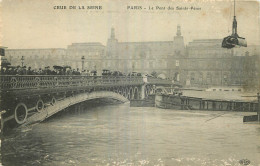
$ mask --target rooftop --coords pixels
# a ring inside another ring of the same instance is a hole
[[[72,43],[71,46],[76,46],[74,45],[81,46],[98,46],[96,45],[101,46],[105,46],[99,42],[88,42],[86,43]]]

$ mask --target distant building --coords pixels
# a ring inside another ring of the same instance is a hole
[[[247,86],[249,82],[256,84],[258,76],[257,66],[259,65],[259,61],[257,61],[257,55],[260,55],[258,47],[251,46],[244,48],[225,49],[221,47],[222,39],[203,39],[201,40],[195,40],[189,43],[187,47],[188,52],[188,56],[186,60],[186,64],[184,70],[187,75],[182,75],[186,80],[186,85],[199,87],[222,86]],[[253,56],[249,56],[249,51],[251,52]]]
[[[105,56],[105,46],[100,43],[73,43],[67,47],[67,54],[66,59],[63,60],[66,66],[67,65],[68,65],[75,69],[79,69],[82,70],[82,63],[85,63],[84,64],[84,69],[87,70],[91,71],[92,70],[97,70],[100,74],[103,67],[102,64],[102,62]],[[82,58],[84,56],[83,62],[82,62]]]
[[[246,51],[244,56],[234,56],[233,59],[231,70],[231,80],[230,84],[233,85],[237,85],[242,86],[247,89],[255,89],[260,88],[259,79],[260,78],[259,63],[259,53],[258,55],[254,54],[255,55],[250,56],[248,51]]]
[[[201,86],[208,87],[206,86],[225,85],[229,85],[231,77],[232,49],[225,49],[221,47],[221,40],[215,39],[203,39],[201,40],[195,40],[189,43],[187,47],[188,52],[188,56],[186,60],[186,64],[184,69],[186,72],[186,76],[184,76],[186,80],[186,85],[195,86]]]
[[[118,42],[115,36],[115,31],[113,27],[111,30],[111,35],[107,42],[107,48],[106,52],[107,52],[106,60],[104,66],[105,68],[113,70],[120,70],[126,73],[132,72],[151,73],[154,71],[158,73],[163,73],[168,76],[169,76],[173,73],[176,66],[172,66],[174,60],[174,64],[177,63],[178,59],[183,58],[180,56],[185,56],[185,50],[183,37],[181,35],[181,30],[179,25],[178,27],[177,33],[173,41],[163,41],[141,42]],[[178,68],[180,64],[179,62],[177,68]]]
[[[48,66],[56,65],[62,63],[62,61],[66,56],[66,49],[60,48],[49,48],[45,49],[7,49],[6,52],[6,56],[9,61],[12,65],[16,66],[20,65],[21,67],[22,61],[24,61],[23,62],[25,66],[29,67],[29,66],[36,69],[41,68]],[[23,60],[21,59],[23,56]]]

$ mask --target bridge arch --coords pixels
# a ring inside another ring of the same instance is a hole
[[[126,87],[124,88],[123,89],[123,96],[126,98],[128,98],[128,88]]]
[[[121,95],[123,95],[123,92],[124,88],[123,87],[119,87],[118,89],[118,93]]]
[[[96,92],[87,93],[83,93],[79,94],[69,97],[65,98],[62,100],[56,101],[56,103],[45,108],[41,111],[34,114],[28,118],[26,120],[27,115],[27,113],[24,116],[26,116],[25,118],[16,120],[19,124],[26,125],[37,122],[38,121],[42,121],[47,118],[68,107],[85,101],[93,99],[104,98],[108,98],[117,100],[122,102],[126,102],[129,100],[128,99],[121,95],[117,93],[109,91],[94,91]],[[25,104],[20,104],[19,107],[22,111],[26,110],[26,112],[27,112],[27,108]],[[17,118],[19,118],[18,115]]]
[[[152,86],[148,85],[146,86],[145,87],[145,92],[144,90],[145,97],[149,96],[151,93],[151,87]]]
[[[134,97],[132,98],[136,99],[139,99],[139,91],[137,87],[135,87],[134,90]]]
[[[134,91],[133,87],[130,87],[129,92],[129,97],[130,101],[132,99],[134,99]]]

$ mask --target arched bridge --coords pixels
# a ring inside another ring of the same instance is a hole
[[[172,86],[172,82],[169,80],[165,80],[151,77],[133,76],[119,76],[115,77],[111,76],[83,76],[79,75],[75,76],[65,75],[34,75],[36,76],[28,75],[19,76],[7,75],[2,75],[0,83],[1,88],[0,111],[6,112],[1,115],[1,128],[3,129],[5,125],[14,126],[31,123],[42,120],[72,105],[88,100],[100,98],[110,98],[124,102],[133,99],[142,99],[148,96],[149,94],[154,93],[156,86]]]

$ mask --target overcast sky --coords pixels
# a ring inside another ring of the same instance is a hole
[[[182,29],[182,35],[184,36],[185,44],[195,39],[209,39],[222,38],[230,34],[231,30],[233,15],[233,2],[230,0],[206,2],[200,1],[192,1],[187,2],[167,0],[163,1],[134,0],[130,1],[116,0],[105,0],[101,1],[95,0],[4,0],[1,1],[1,8],[0,45],[10,48],[66,48],[69,44],[77,42],[100,42],[105,45],[110,33],[111,26],[114,26],[117,39],[122,42],[155,41],[171,41],[176,33],[178,23]],[[259,44],[259,29],[260,25],[259,20],[259,1],[236,1],[236,13],[238,24],[238,34],[247,39],[248,44]],[[80,6],[101,5],[104,9],[95,11],[85,10],[72,10],[68,9],[64,10],[53,10],[56,5],[69,7],[73,5]],[[180,11],[158,10],[148,11],[149,6],[155,6],[189,7],[194,6],[202,9],[197,11],[185,10]],[[139,10],[127,10],[127,6],[141,6],[147,9]]]

